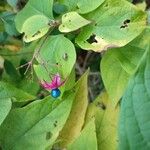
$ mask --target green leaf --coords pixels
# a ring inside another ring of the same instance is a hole
[[[120,149],[123,150],[129,149],[134,150],[142,150],[140,149],[149,150],[150,148],[150,120],[149,122],[150,116],[150,88],[150,52],[149,50],[139,69],[129,82],[128,87],[123,97],[121,105],[121,111],[119,129]]]
[[[116,105],[123,94],[125,90],[129,80],[130,76],[134,74],[139,66],[139,65],[145,54],[146,53],[147,41],[149,38],[149,33],[148,31],[144,31],[141,35],[124,47],[116,49],[113,49],[109,51],[107,51],[102,59],[101,64],[101,68],[102,78],[106,89],[108,93],[111,100],[113,101],[114,105]]]
[[[14,17],[15,19],[15,14],[10,12],[4,12],[4,14],[3,12],[1,16],[5,29],[5,30],[9,35],[13,36],[17,36],[19,34],[15,26]]]
[[[0,17],[0,32],[3,32],[4,30],[4,25],[2,19]]]
[[[85,19],[76,12],[71,12],[64,14],[62,17],[62,23],[59,27],[59,30],[62,32],[69,32],[74,31],[90,23],[91,23],[91,22]]]
[[[5,32],[0,32],[0,42],[3,43],[4,43],[8,36],[9,35]]]
[[[17,6],[18,0],[7,0],[7,2],[10,6],[15,7]]]
[[[34,96],[29,94],[25,92],[20,89],[18,89],[12,85],[4,82],[0,81],[0,98],[3,99],[10,99],[8,98],[12,99],[13,102],[23,102],[30,101],[32,100],[36,98]]]
[[[78,9],[77,11],[82,14],[88,13],[94,10],[100,6],[105,0],[93,0],[95,1],[87,0],[78,0],[78,1],[77,5]]]
[[[8,114],[10,110],[12,105],[11,100],[10,98],[4,98],[6,99],[0,98],[0,126]]]
[[[148,19],[147,19],[149,26],[150,24],[150,10],[147,11],[148,17]]]
[[[37,95],[38,91],[39,93],[40,86],[38,81],[30,81],[26,79],[22,80],[21,81],[17,87],[19,88],[20,86],[21,89],[29,94],[33,95]]]
[[[64,93],[65,95],[65,91],[69,91],[70,90],[74,87],[76,80],[75,68],[74,66],[71,72],[67,78],[67,79],[64,84],[64,85],[60,87],[61,93],[62,97]]]
[[[118,139],[117,135],[118,135],[117,131],[118,117],[119,108],[114,108],[111,102],[108,98],[108,96],[106,92],[103,92],[95,101],[88,106],[88,108],[86,116],[86,124],[94,117],[95,117],[96,131],[97,140],[98,146],[98,150],[116,150],[118,146]]]
[[[73,88],[75,84],[76,78],[75,68],[74,66],[70,74],[65,83],[64,91],[67,91]]]
[[[62,148],[66,148],[68,144],[73,142],[80,134],[80,132],[84,123],[84,119],[86,111],[88,104],[88,91],[87,82],[88,72],[90,71],[87,71],[79,80],[76,84],[74,88],[75,98],[73,102],[72,108],[69,116],[67,120],[65,125],[59,135],[58,141],[60,141],[58,147]],[[68,131],[69,128],[69,133]]]
[[[39,65],[34,66],[35,71],[40,81],[41,80],[45,80],[49,82],[51,81],[51,76],[52,76],[58,73],[61,75],[62,80],[66,79],[69,75],[75,63],[76,57],[75,49],[73,43],[72,45],[71,41],[66,38],[62,35],[55,35],[57,36],[52,36],[48,37],[46,41],[44,43],[37,58]]]
[[[29,44],[26,44],[22,45],[22,42],[13,38],[10,38],[10,37],[6,39],[5,40],[6,43],[4,48],[2,50],[1,48],[0,54],[6,59],[12,63],[16,70],[17,66],[18,68],[22,60],[26,61],[26,62],[30,61],[38,43],[37,41],[33,42]],[[7,47],[8,45],[8,49]],[[12,45],[12,49],[11,47]],[[23,65],[22,63],[21,65]]]
[[[70,94],[70,95],[65,97],[64,101],[61,102],[58,98],[58,100],[54,100],[53,98],[48,97],[43,100],[39,100],[32,103],[22,108],[12,110],[6,119],[3,123],[0,128],[0,142],[3,149],[13,149],[17,150],[24,149],[24,148],[28,150],[39,150],[43,149],[50,148],[55,141],[60,131],[64,125],[68,116],[72,105],[73,95],[74,94]]]
[[[2,74],[3,74],[4,64],[4,59],[1,55],[0,58],[0,79]]]
[[[57,14],[62,14],[66,12],[67,10],[67,9],[66,5],[61,4],[57,3],[55,3],[53,7],[53,11]]]
[[[49,29],[49,24],[48,26],[49,20],[46,16],[42,15],[35,15],[27,19],[24,23],[22,27],[21,33],[25,32],[24,40],[25,42],[29,42],[37,39],[43,36],[47,33]]]
[[[124,91],[126,87],[130,76],[122,67],[120,63],[120,62],[115,54],[115,52],[118,53],[118,51],[112,50],[110,51],[108,51],[103,58],[101,64],[101,68],[102,78],[106,89],[109,95],[111,100],[114,102],[114,106],[116,105],[123,94]]]
[[[87,0],[59,0],[60,3],[65,5],[67,6],[69,11],[76,11],[81,14],[89,13],[90,12],[94,10],[100,6],[104,1],[105,0],[93,0],[95,1]]]
[[[142,1],[144,2],[137,3],[136,6],[140,9],[144,11],[145,11],[147,6],[146,1]]]
[[[97,150],[97,142],[95,130],[95,121],[93,118],[83,129],[80,134],[78,138],[76,139],[75,140],[73,143],[69,144],[68,148],[66,149],[71,150]]]
[[[101,5],[94,11],[84,16],[87,20],[92,20],[93,22],[92,24],[84,28],[77,38],[76,41],[79,46],[84,49],[89,50],[93,49],[92,50],[100,52],[100,51],[105,50],[112,47],[118,47],[123,46],[130,42],[131,41],[136,37],[145,29],[146,21],[146,14],[142,11],[137,8],[132,4],[124,0],[105,0],[105,2]],[[88,42],[88,40],[93,34],[96,38],[92,41]],[[102,44],[103,45],[99,46],[101,42]]]
[[[48,26],[48,22],[52,20],[50,19],[53,19],[52,6],[53,8],[53,0],[48,0],[38,1],[38,2],[35,0],[29,0],[25,7],[18,13],[15,20],[16,26],[16,27],[20,33],[25,33],[24,38],[25,41],[28,42],[32,41],[41,37],[45,34],[46,34],[49,28]]]
[[[6,59],[5,58],[4,65],[5,71],[12,81],[16,81],[16,82],[20,80],[20,76],[19,76],[17,71],[13,64],[10,62],[12,61],[10,61]]]

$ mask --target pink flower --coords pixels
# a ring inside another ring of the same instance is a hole
[[[62,81],[61,83],[61,78],[59,74],[57,73],[53,78],[51,82],[49,83],[45,81],[41,81],[41,85],[44,86],[42,87],[48,90],[51,90],[56,89],[63,85],[65,82],[66,81]]]

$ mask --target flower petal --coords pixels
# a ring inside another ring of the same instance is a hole
[[[48,90],[51,90],[57,88],[55,84],[51,83],[47,83],[46,81],[42,81],[41,83],[42,87]]]
[[[58,87],[61,83],[61,79],[59,74],[56,74],[55,78],[56,80],[56,84]]]
[[[61,82],[61,78],[59,74],[57,73],[53,78],[51,82],[52,83],[49,83],[45,81],[41,81],[41,83],[42,87],[48,90],[50,90],[58,88],[64,84],[65,82],[66,81]]]

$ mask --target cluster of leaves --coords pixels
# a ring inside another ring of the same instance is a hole
[[[30,150],[34,149],[38,150],[49,149],[87,150],[116,150],[119,146],[119,149],[124,150],[129,149],[133,150],[150,149],[150,113],[149,109],[150,105],[150,45],[150,34],[149,19],[150,11],[146,10],[146,3],[143,2],[137,5],[133,5],[131,0],[59,0],[44,0],[40,1],[34,0],[4,0],[0,2],[0,81],[0,148],[6,150],[12,149],[16,150],[25,149]],[[89,70],[86,71],[80,79],[76,82],[75,75],[76,51],[78,48],[86,50],[91,50],[98,53],[102,52],[102,59],[100,63],[100,70],[105,88],[97,98],[90,104],[88,100],[88,78]],[[66,82],[60,89],[62,94],[59,98],[55,99],[49,95],[49,91],[41,90],[39,80],[51,81],[51,77],[59,72],[62,79]],[[26,79],[27,76],[31,77],[33,81]]]

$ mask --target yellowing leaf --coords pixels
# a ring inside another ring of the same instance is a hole
[[[82,48],[88,50],[93,47],[90,46],[90,44],[89,40],[92,35],[94,35],[99,37],[103,39],[102,45],[105,42],[109,44],[104,47],[109,48],[110,48],[110,46],[120,47],[125,45],[142,33],[146,26],[146,13],[144,12],[125,0],[105,0],[97,9],[92,12],[91,12],[86,15],[86,19],[91,20],[92,20],[92,23],[88,26],[84,27],[80,34],[79,35],[76,39],[77,44]],[[102,51],[103,49],[103,45],[101,48],[100,46],[98,51]],[[87,46],[87,42],[89,43]],[[94,50],[96,49],[92,49],[90,50]]]
[[[101,63],[101,72],[103,81],[106,89],[111,100],[113,101],[114,105],[115,106],[118,102],[122,96],[126,88],[130,77],[135,73],[146,53],[147,49],[147,40],[149,40],[149,31],[145,30],[141,35],[127,45],[121,48],[115,48],[111,50],[106,52],[103,57]]]
[[[67,119],[66,123],[64,127],[60,133],[58,140],[60,142],[58,146],[61,148],[66,148],[68,144],[74,141],[80,134],[80,132],[82,128],[84,121],[84,119],[88,103],[88,95],[87,82],[88,72],[90,71],[87,71],[80,79],[76,84],[75,87],[75,98],[73,102],[72,108],[68,119]]]
[[[76,40],[77,43],[80,44],[81,48],[83,45],[84,49],[88,50],[92,50],[96,52],[100,52],[104,50],[107,50],[109,48],[119,47],[117,46],[112,44],[112,45],[108,42],[106,41],[102,38],[98,36],[93,36],[94,38],[92,43],[90,43],[87,41],[83,41],[78,38]]]
[[[76,12],[71,12],[64,14],[62,17],[62,23],[59,27],[59,30],[62,32],[69,32],[74,31],[90,23],[91,23],[91,22],[85,19]]]
[[[101,67],[102,77],[105,87],[108,93],[110,98],[114,104],[115,107],[116,105],[120,99],[124,92],[128,82],[130,76],[122,67],[120,61],[118,61],[118,57],[117,57],[116,53],[119,53],[119,50],[116,49],[116,51],[112,50],[107,52],[102,59],[101,63]]]
[[[0,70],[4,68],[4,59],[1,55],[0,58]]]
[[[118,107],[116,108],[112,105],[110,99],[109,101],[108,96],[106,92],[105,92],[101,94],[93,103],[89,105],[86,117],[86,124],[88,123],[91,118],[95,117],[96,130],[98,146],[98,150],[116,150],[118,145],[118,139],[117,135],[118,135],[117,131],[118,119],[118,111],[119,111]]]
[[[83,129],[80,134],[79,137],[76,138],[73,142],[74,143],[69,144],[67,149],[70,150],[97,150],[97,142],[95,128],[95,119],[92,119]]]

